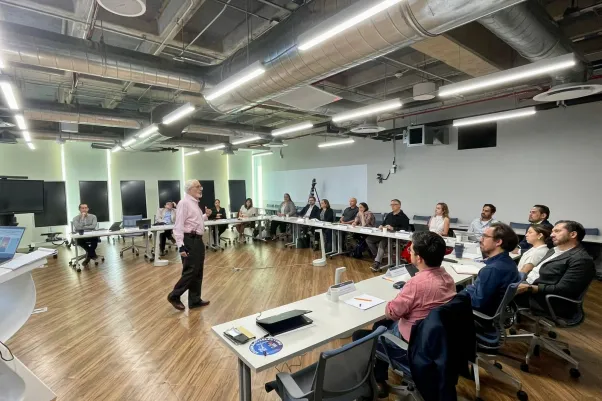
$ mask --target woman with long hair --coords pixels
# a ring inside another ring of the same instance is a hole
[[[430,231],[438,234],[442,236],[447,236],[450,228],[449,209],[446,203],[441,202],[436,204],[435,214],[429,219],[428,226]]]

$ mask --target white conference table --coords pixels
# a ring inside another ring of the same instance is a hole
[[[383,279],[383,275],[356,283],[356,291],[341,296],[338,302],[332,302],[327,298],[325,293],[275,308],[261,313],[262,318],[272,316],[295,309],[313,311],[306,316],[313,320],[313,324],[300,329],[276,336],[283,344],[282,350],[273,355],[264,356],[252,353],[249,348],[250,343],[239,345],[234,344],[224,336],[224,332],[234,327],[242,326],[255,335],[257,339],[266,336],[266,332],[255,323],[259,313],[211,327],[213,332],[239,360],[239,400],[244,401],[251,401],[251,372],[261,372],[314,349],[335,339],[348,337],[356,330],[384,318],[385,303],[395,298],[399,291],[393,288],[391,281]],[[361,310],[347,304],[343,301],[362,294],[374,295],[386,302],[366,310]],[[444,262],[444,266],[457,284],[470,280],[473,276],[457,274],[449,263]],[[396,281],[406,281],[410,279],[410,275],[406,274],[392,279]]]

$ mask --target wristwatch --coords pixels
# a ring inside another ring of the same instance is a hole
[[[527,291],[527,292],[532,293],[533,291],[533,286],[529,285]]]

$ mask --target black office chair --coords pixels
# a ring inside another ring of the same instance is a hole
[[[385,332],[386,328],[382,326],[372,333],[360,339],[335,350],[326,351],[321,353],[318,362],[292,374],[282,372],[276,375],[276,380],[265,384],[266,393],[275,390],[281,399],[287,401],[319,401],[334,400],[338,401],[371,400],[377,399],[377,387],[373,371],[376,346],[379,336]]]
[[[588,235],[599,236],[600,234],[600,230],[597,228],[585,228],[585,234]]]
[[[427,221],[429,220],[431,216],[424,216],[418,215],[414,215],[413,218],[413,220]]]
[[[83,253],[85,254],[80,255],[76,258],[74,257],[69,260],[68,265],[74,269],[78,272],[81,272],[81,267],[79,266],[79,262],[87,257],[87,253]],[[97,253],[98,260],[94,260],[94,264],[97,266],[100,264],[99,260],[104,264],[105,258],[102,254]],[[71,246],[78,246],[77,242],[73,238],[67,246],[69,250]],[[73,222],[70,223],[72,233],[76,232],[73,226]],[[98,243],[100,244],[101,238],[97,236]],[[96,229],[99,229],[99,224],[97,222]]]
[[[510,222],[510,227],[514,229],[523,229],[527,230],[531,225],[532,224],[518,223],[514,222]]]

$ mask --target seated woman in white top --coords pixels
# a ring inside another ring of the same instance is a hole
[[[253,202],[251,198],[247,198],[244,205],[242,205],[240,209],[238,214],[238,218],[242,218],[255,217],[257,216],[257,209],[253,206]],[[243,239],[243,235],[245,227],[255,227],[255,222],[243,224],[238,224],[236,227],[239,234],[240,239]]]
[[[450,224],[449,213],[449,209],[446,203],[437,203],[435,211],[435,215],[430,218],[428,223],[429,231],[434,232],[442,236],[447,236],[449,232]]]
[[[534,224],[529,227],[525,235],[526,241],[533,246],[523,254],[518,265],[519,272],[521,273],[521,277],[528,274],[536,266],[540,263],[549,250],[546,241],[551,234],[551,230],[546,226],[539,224]]]

